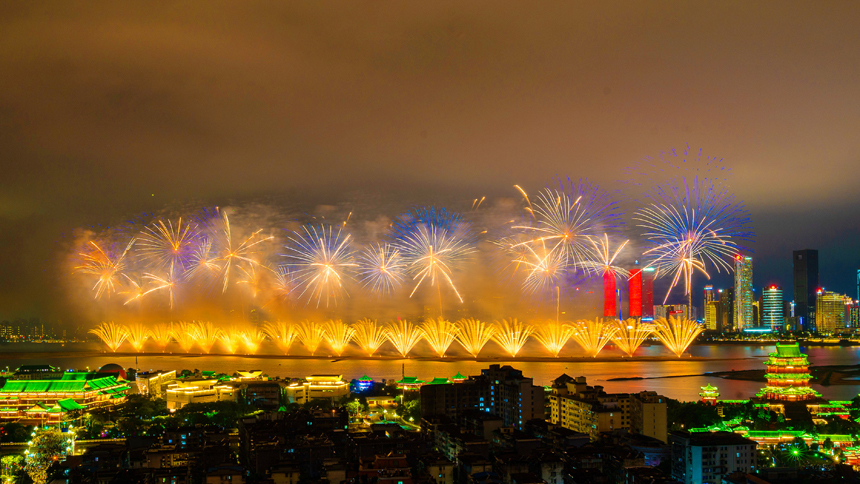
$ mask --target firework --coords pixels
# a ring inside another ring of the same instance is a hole
[[[151,331],[151,338],[163,353],[173,337],[174,332],[173,323],[168,324],[159,324],[154,326]]]
[[[590,238],[598,235],[603,231],[613,229],[617,226],[619,215],[616,211],[618,205],[611,200],[608,192],[583,179],[576,181],[567,178],[566,183],[558,179],[558,188],[548,187],[539,194],[533,203],[521,188],[517,187],[528,203],[527,211],[531,214],[531,222],[512,226],[527,237],[529,241],[521,243],[535,247],[539,246],[545,249],[548,254],[555,254],[561,266],[571,271],[582,270],[590,272],[587,262],[591,261],[590,246]]]
[[[226,292],[233,269],[243,264],[253,266],[259,263],[253,258],[259,245],[274,238],[270,236],[261,236],[263,229],[256,230],[248,237],[240,240],[234,237],[231,224],[227,213],[216,209],[215,213],[205,212],[202,217],[204,223],[214,240],[217,253],[216,261],[220,263],[219,268],[220,274],[223,278],[223,288],[222,292]],[[201,260],[193,256],[192,260],[196,261],[198,267]]]
[[[421,325],[421,330],[424,334],[424,338],[430,345],[439,357],[444,357],[448,349],[455,339],[459,330],[456,324],[441,318],[436,319],[431,318]]]
[[[527,341],[534,329],[530,326],[514,318],[495,322],[494,332],[492,339],[508,353],[511,357],[515,357]]]
[[[414,210],[400,216],[392,226],[393,245],[403,253],[404,262],[415,284],[410,296],[411,298],[426,279],[431,287],[445,282],[454,292],[462,304],[463,300],[452,279],[453,272],[459,267],[466,256],[474,250],[469,224],[458,215],[443,209],[428,207]]]
[[[173,339],[177,342],[184,353],[189,353],[196,342],[196,325],[183,322],[179,322],[173,333]]]
[[[487,323],[472,318],[469,318],[458,321],[458,330],[456,336],[457,340],[473,357],[477,357],[482,349],[492,338],[495,333],[495,327]]]
[[[398,249],[387,243],[381,244],[372,244],[358,257],[359,275],[361,283],[368,289],[380,296],[390,296],[394,291],[405,279],[406,266]]]
[[[221,272],[222,268],[212,250],[212,240],[204,238],[193,250],[189,260],[188,268],[186,272],[187,276],[193,279],[200,279],[204,280],[216,276]]]
[[[355,330],[340,320],[329,320],[324,325],[325,334],[324,335],[327,342],[337,356],[341,356],[343,352],[348,346],[355,334]]]
[[[346,293],[342,279],[357,267],[350,246],[350,235],[343,235],[341,229],[334,231],[330,225],[305,225],[300,231],[294,231],[289,238],[290,243],[285,246],[287,253],[283,255],[288,259],[296,284],[296,290],[301,289],[298,298],[306,297],[306,304],[315,299],[317,308],[324,299],[325,305],[336,304],[338,299]]]
[[[211,349],[218,340],[221,330],[217,328],[210,322],[198,322],[190,324],[193,341],[199,346],[203,352],[208,354],[211,350]]]
[[[386,340],[386,331],[383,325],[378,325],[376,320],[364,319],[359,321],[352,326],[355,332],[355,338],[362,350],[366,352],[368,356],[372,356]]]
[[[104,294],[109,295],[116,291],[116,286],[121,279],[125,278],[124,272],[127,267],[127,255],[135,242],[133,238],[121,252],[106,251],[94,241],[90,241],[79,255],[81,259],[81,264],[75,267],[75,272],[89,275],[98,276],[93,288],[97,300]]]
[[[256,354],[263,341],[265,340],[265,334],[262,330],[255,328],[249,328],[239,332],[239,338],[242,342],[248,354]]]
[[[527,250],[526,258],[522,261],[528,272],[522,284],[524,292],[531,294],[536,303],[540,303],[547,293],[556,293],[560,295],[560,290],[566,270],[566,264],[562,252],[549,250],[542,240],[536,248],[529,245],[523,245]]]
[[[256,298],[257,296],[262,290],[266,276],[275,272],[265,265],[259,264],[257,265],[250,265],[246,267],[239,267],[240,278],[236,283],[248,287],[253,298]]]
[[[271,340],[275,341],[284,354],[288,354],[291,347],[298,334],[297,333],[297,328],[291,323],[279,321],[275,323],[266,323],[264,326],[264,331]]]
[[[219,335],[219,341],[222,347],[226,353],[235,354],[241,341],[241,334],[233,330],[223,330]]]
[[[162,277],[149,273],[143,275],[143,278],[152,282],[155,286],[147,290],[140,295],[141,298],[152,292],[161,291],[166,291],[168,294],[170,310],[174,308],[175,290],[177,282],[173,270],[171,267],[166,275]]]
[[[695,321],[684,319],[677,319],[671,316],[667,319],[663,318],[654,319],[654,333],[663,344],[671,351],[679,357],[683,354],[689,346],[704,329]]]
[[[598,319],[593,320],[573,322],[571,336],[585,351],[588,356],[596,357],[603,348],[612,338],[617,330],[615,326],[606,323]]]
[[[149,328],[142,324],[138,323],[135,323],[124,326],[124,331],[128,334],[127,340],[131,345],[135,352],[141,352],[146,340],[150,338],[152,334]]]
[[[166,224],[162,219],[144,228],[138,239],[137,250],[143,260],[151,263],[157,268],[166,272],[180,274],[185,270],[195,249],[195,227],[187,223],[183,225],[182,218],[179,218],[175,225],[169,219]]]
[[[572,335],[572,329],[569,324],[559,322],[552,320],[536,326],[534,336],[553,357],[557,357]]]
[[[612,253],[610,246],[608,235],[605,233],[603,238],[590,239],[594,249],[594,257],[587,265],[591,266],[598,275],[602,276],[604,289],[604,317],[617,317],[617,302],[616,277],[620,275],[627,277],[630,273],[624,268],[614,265],[615,260],[622,249],[630,242],[626,240]]]
[[[298,338],[304,347],[312,354],[313,356],[324,339],[325,331],[323,327],[314,322],[306,320],[299,324],[299,325],[296,329]]]
[[[651,259],[649,265],[674,277],[664,299],[664,305],[672,290],[683,277],[685,295],[691,295],[693,273],[698,272],[709,278],[707,264],[714,266],[719,273],[723,269],[731,273],[732,267],[728,260],[735,256],[742,248],[738,241],[752,240],[752,232],[748,230],[749,216],[743,205],[735,204],[734,197],[727,190],[708,181],[700,181],[695,177],[691,186],[684,177],[679,181],[657,187],[648,197],[652,202],[638,211],[634,218],[645,231],[644,235],[653,246],[644,253]]]
[[[654,330],[653,324],[642,323],[640,319],[634,318],[630,318],[626,320],[617,320],[611,323],[616,329],[615,333],[612,337],[613,343],[626,354],[630,357],[634,356],[635,351]]]
[[[404,320],[394,323],[388,323],[386,326],[387,331],[386,336],[404,359],[412,349],[424,336],[422,330],[414,325],[414,324]]]
[[[128,337],[128,332],[123,326],[110,322],[102,323],[96,328],[89,331],[89,333],[94,334],[99,337],[102,341],[112,352],[116,352],[117,350]]]

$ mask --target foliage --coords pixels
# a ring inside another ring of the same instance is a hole
[[[15,422],[0,424],[0,442],[24,442],[28,440],[35,427],[29,425],[25,425]]]
[[[45,484],[47,481],[49,468],[65,454],[68,443],[66,435],[56,429],[50,429],[46,430],[37,430],[36,434],[31,440],[26,454],[25,470],[35,484]]]
[[[175,412],[173,418],[168,421],[171,427],[176,428],[184,426],[205,425],[215,425],[224,428],[234,428],[237,424],[238,420],[250,413],[255,409],[248,405],[244,405],[230,401],[218,401],[220,402],[191,403],[184,406]]]
[[[716,407],[699,402],[682,402],[671,399],[667,399],[667,418],[670,423],[670,430],[687,430],[691,428],[709,427],[723,420],[718,415]]]

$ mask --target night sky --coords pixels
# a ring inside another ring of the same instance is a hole
[[[393,216],[413,203],[449,204],[458,210],[480,196],[517,198],[513,183],[535,192],[556,175],[590,178],[609,188],[642,158],[689,145],[733,168],[727,183],[752,213],[755,286],[778,283],[791,298],[791,250],[819,248],[823,286],[856,297],[855,272],[860,262],[860,199],[856,172],[860,162],[860,2],[454,2],[199,2],[145,3],[28,1],[0,3],[0,319],[20,317],[64,318],[61,261],[74,228],[116,224],[136,214],[174,206],[249,203],[287,204],[311,211],[321,204],[360,204],[382,199]]]

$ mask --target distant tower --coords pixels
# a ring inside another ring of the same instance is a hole
[[[818,251],[811,249],[793,251],[793,274],[795,307],[794,316],[799,318],[800,329],[809,330],[815,330],[815,310],[816,294],[819,284]]]
[[[628,282],[629,317],[638,318],[642,318],[642,309],[643,305],[642,292],[642,269],[636,268],[631,270]]]
[[[703,321],[705,322],[705,326],[709,329],[716,329],[715,324],[715,320],[711,322],[713,327],[708,325],[708,307],[709,303],[715,301],[716,296],[716,292],[711,284],[704,287],[704,296],[702,308],[703,312]]]
[[[738,331],[742,331],[747,328],[753,327],[754,323],[753,306],[754,297],[752,283],[752,258],[748,256],[737,255],[735,258],[735,280],[734,289],[735,305],[734,309],[735,317],[735,325]]]
[[[782,291],[778,286],[773,285],[765,288],[762,293],[762,302],[763,326],[768,327],[774,330],[779,330],[783,325],[785,320],[783,296]]]
[[[642,318],[654,318],[653,287],[655,268],[647,267],[642,270]]]
[[[735,328],[734,323],[734,292],[733,288],[727,288],[720,293],[720,311],[718,317],[718,325],[719,331],[724,332],[732,331]]]

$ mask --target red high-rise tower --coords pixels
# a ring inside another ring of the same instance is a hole
[[[606,270],[603,275],[604,297],[604,317],[617,317],[617,296],[616,275],[614,271]]]
[[[630,272],[628,282],[629,317],[642,318],[642,269],[635,269]]]
[[[653,289],[654,269],[647,267],[642,272],[642,312],[641,316],[644,318],[654,318]]]

